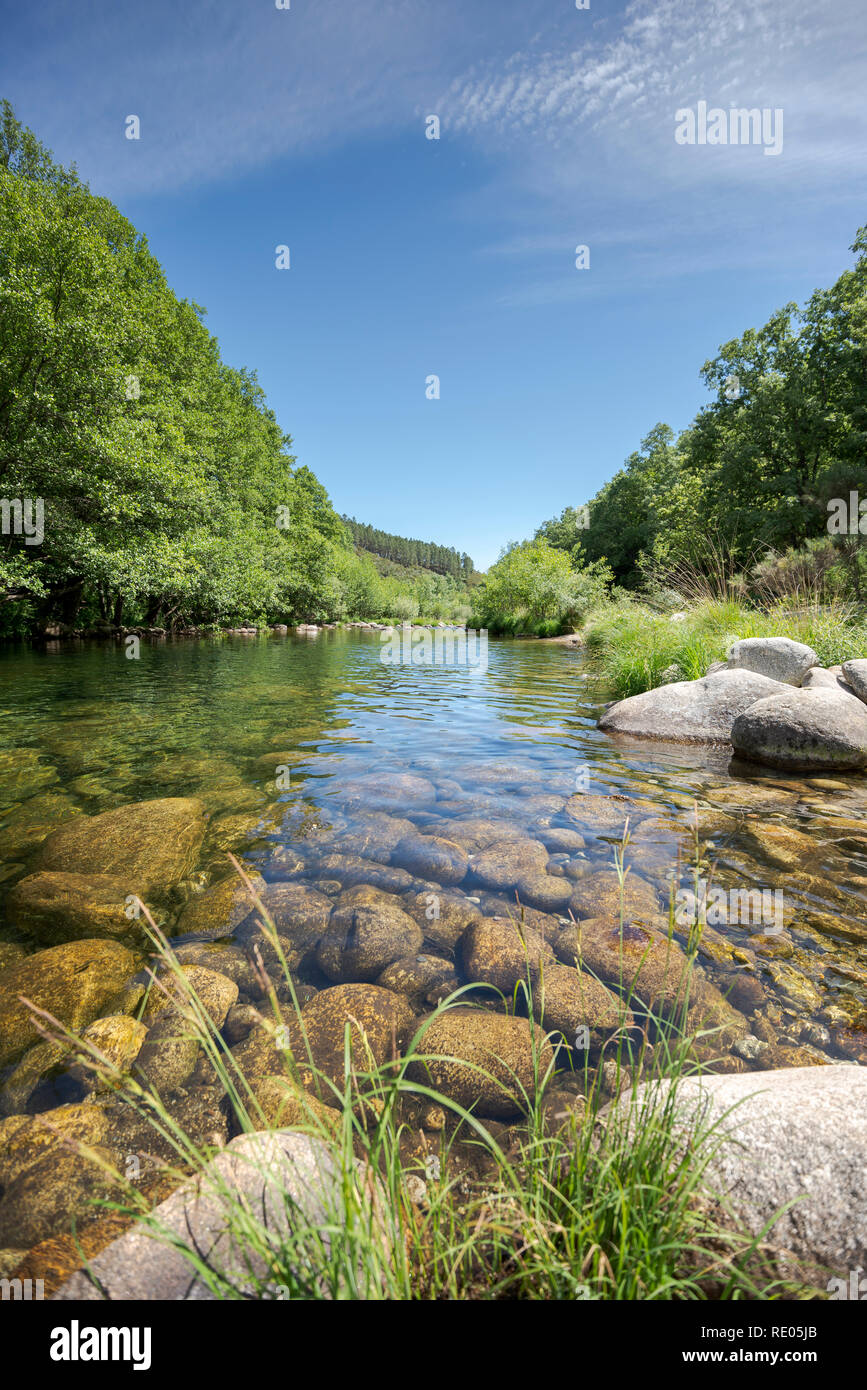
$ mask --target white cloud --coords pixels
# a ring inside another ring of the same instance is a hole
[[[558,26],[556,43],[541,39],[502,62],[480,65],[450,82],[440,102],[449,132],[478,138],[490,149],[514,153],[529,145],[547,175],[568,183],[592,165],[596,175],[608,164],[652,166],[661,178],[752,179],[770,173],[742,150],[703,148],[700,164],[673,141],[675,110],[703,99],[713,104],[782,107],[785,113],[787,163],[801,177],[805,165],[825,177],[864,148],[863,62],[852,54],[852,39],[863,19],[861,0],[818,5],[815,0],[754,0],[746,8],[740,0],[634,0],[627,8],[621,30],[614,38],[586,23],[591,12],[576,11],[571,42],[565,25]]]

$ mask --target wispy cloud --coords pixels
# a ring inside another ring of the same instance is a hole
[[[499,64],[481,64],[450,82],[439,101],[451,133],[478,137],[489,147],[515,150],[532,146],[534,161],[550,177],[568,182],[592,166],[596,174],[622,174],[624,165],[652,166],[661,178],[702,177],[745,181],[770,174],[741,150],[718,148],[699,162],[673,140],[675,110],[704,98],[712,104],[781,107],[785,112],[787,164],[791,172],[809,165],[817,174],[828,174],[862,150],[867,122],[863,105],[863,61],[852,49],[852,36],[863,22],[862,0],[843,0],[832,6],[817,6],[814,0],[755,0],[747,7],[739,0],[633,0],[616,35],[590,21],[593,11],[575,11],[570,43],[565,24],[558,25],[555,44],[545,35]]]

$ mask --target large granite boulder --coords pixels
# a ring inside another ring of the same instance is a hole
[[[819,687],[805,690],[793,689],[758,701],[737,717],[732,726],[731,740],[736,752],[746,759],[782,769],[806,771],[860,769],[867,766],[867,706],[854,696],[841,691]]]
[[[757,701],[777,693],[783,688],[781,682],[749,670],[724,670],[695,681],[674,682],[619,701],[607,709],[598,722],[603,731],[667,741],[721,743],[729,741],[733,723],[738,716]]]
[[[841,665],[841,676],[861,701],[867,702],[867,659],[849,660]]]
[[[727,653],[727,668],[752,671],[783,683],[799,687],[808,671],[821,663],[813,648],[785,637],[758,637],[744,639],[734,642]]]
[[[785,1205],[789,1207],[772,1227],[764,1243],[777,1252],[785,1273],[819,1279],[830,1291],[836,1279],[848,1286],[850,1271],[867,1268],[867,1184],[865,1180],[865,1152],[867,1148],[867,1069],[849,1064],[684,1078],[678,1084],[675,1104],[684,1126],[718,1126],[709,1144],[713,1154],[702,1184],[756,1237]],[[665,1103],[669,1082],[638,1088],[638,1106]]]
[[[88,1269],[76,1272],[53,1297],[60,1301],[99,1300],[144,1300],[197,1301],[256,1294],[278,1298],[328,1297],[308,1265],[314,1241],[293,1241],[293,1232],[332,1229],[344,1219],[343,1177],[321,1139],[286,1129],[238,1136],[212,1162],[199,1178],[179,1189],[153,1210],[147,1221],[139,1223],[93,1258]],[[244,1236],[245,1227],[253,1223],[259,1233],[255,1252]],[[319,1236],[327,1249],[328,1235]]]

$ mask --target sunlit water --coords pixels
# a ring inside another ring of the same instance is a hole
[[[508,819],[522,832],[561,826],[580,831],[586,842],[581,853],[552,854],[550,870],[576,882],[601,868],[610,869],[628,817],[632,840],[625,853],[632,872],[656,886],[662,911],[673,889],[690,884],[696,837],[710,843],[700,872],[726,888],[750,887],[783,893],[785,930],[768,934],[761,924],[723,921],[714,928],[722,940],[701,962],[725,986],[741,970],[760,982],[765,1033],[790,1050],[765,1052],[764,1066],[826,1060],[865,1060],[867,909],[867,782],[858,775],[799,780],[754,767],[732,769],[725,750],[613,740],[595,727],[602,697],[576,651],[540,642],[491,641],[487,670],[383,665],[378,634],[326,630],[315,636],[217,638],[143,644],[139,660],[127,659],[122,645],[58,645],[45,651],[10,648],[0,653],[0,892],[25,875],[39,834],[78,810],[90,816],[130,801],[179,795],[201,797],[215,821],[234,816],[231,846],[270,878],[279,877],[288,851],[326,833],[335,848],[373,812],[385,810],[441,837],[466,816]],[[346,796],[358,778],[370,773],[412,773],[430,784],[430,795],[403,805]],[[279,787],[261,759],[276,752],[292,754],[289,786]],[[223,847],[200,864],[200,884],[229,871]],[[726,955],[725,943],[735,944],[742,956]],[[22,764],[21,749],[39,755]]]

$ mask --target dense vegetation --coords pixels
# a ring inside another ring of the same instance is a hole
[[[350,534],[313,473],[297,464],[252,372],[224,364],[200,307],[175,297],[145,240],[108,200],[93,195],[74,171],[60,168],[4,101],[0,115],[0,497],[5,500],[0,537],[0,632],[10,634],[103,623],[175,626],[269,620],[453,616],[465,598],[459,578],[473,563],[442,546],[428,546],[424,556],[444,573],[406,583],[379,575],[369,556],[356,553]]]

